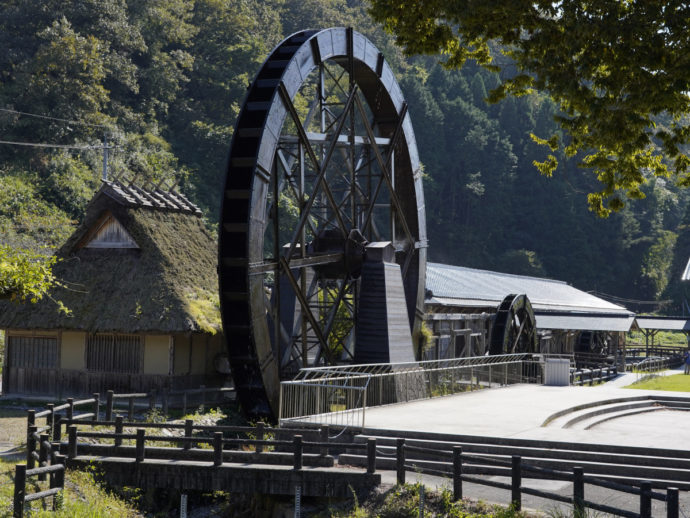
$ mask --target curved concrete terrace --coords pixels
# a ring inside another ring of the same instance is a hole
[[[647,395],[680,398],[687,396],[690,403],[690,393],[622,389],[636,380],[638,375],[627,373],[610,382],[592,387],[557,387],[527,384],[461,394],[367,409],[366,413],[365,428],[503,437],[599,444],[618,444],[622,445],[687,449],[690,439],[690,412],[662,408],[652,412],[634,413],[604,420],[587,430],[576,427],[563,428],[555,419],[547,426],[542,426],[549,418],[560,411],[586,404]],[[558,420],[566,423],[568,415]],[[682,371],[676,370],[664,374],[675,374]]]

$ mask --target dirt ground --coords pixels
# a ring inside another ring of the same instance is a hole
[[[25,442],[26,430],[26,410],[4,408],[0,407],[0,452],[4,449],[8,449],[8,447],[19,446]]]

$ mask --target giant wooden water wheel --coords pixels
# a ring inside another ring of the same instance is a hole
[[[273,50],[251,85],[237,122],[230,152],[219,232],[219,270],[222,318],[228,346],[230,364],[240,403],[247,415],[273,417],[277,414],[280,380],[289,379],[302,367],[340,364],[352,361],[356,348],[359,294],[367,289],[358,277],[368,242],[391,242],[402,275],[406,314],[412,330],[419,326],[422,315],[426,256],[426,234],[421,172],[414,135],[405,101],[388,64],[370,40],[350,29],[335,28],[292,34]]]
[[[492,328],[489,351],[491,355],[501,354],[530,353],[538,352],[538,338],[536,330],[536,322],[533,309],[528,297],[524,294],[511,294],[504,298],[497,311]]]

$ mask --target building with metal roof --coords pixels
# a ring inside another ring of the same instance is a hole
[[[503,273],[428,262],[426,281],[426,310],[435,332],[448,332],[453,343],[453,328],[464,329],[470,324],[474,333],[463,332],[468,336],[474,334],[479,342],[488,340],[492,317],[501,303],[509,294],[525,294],[531,303],[542,348],[547,348],[552,352],[572,352],[579,345],[588,350],[598,341],[600,346],[622,343],[622,334],[629,331],[635,320],[635,314],[623,307],[577,289],[563,281]],[[439,325],[443,320],[456,320],[455,324]],[[472,347],[474,353],[482,351],[481,343]],[[485,337],[480,339],[477,335],[485,329]],[[467,324],[457,324],[462,320]]]
[[[645,336],[645,344],[648,348],[650,345],[654,346],[655,336],[661,331],[683,332],[688,338],[688,344],[690,347],[690,318],[686,317],[660,316],[636,316],[636,325],[642,331]]]

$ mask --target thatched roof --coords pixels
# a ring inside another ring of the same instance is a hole
[[[56,254],[62,259],[53,270],[63,286],[52,289],[51,297],[63,303],[72,313],[67,317],[52,300],[44,299],[36,304],[15,304],[5,301],[0,302],[0,328],[31,329],[67,329],[94,332],[154,332],[213,331],[221,328],[218,305],[217,246],[201,220],[199,209],[178,193],[151,192],[106,181],[88,205],[84,221]],[[131,248],[86,247],[99,228],[110,216],[119,223],[118,228],[124,229],[136,246]]]

